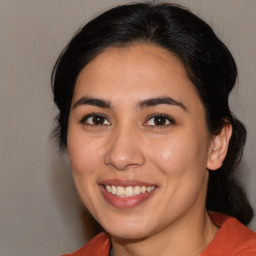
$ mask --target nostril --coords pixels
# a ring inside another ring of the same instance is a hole
[[[125,170],[134,167],[143,165],[145,161],[145,158],[142,151],[138,150],[135,150],[127,149],[127,147],[122,149],[116,150],[118,149],[113,149],[109,151],[106,153],[104,161],[106,165],[110,165],[119,170]]]

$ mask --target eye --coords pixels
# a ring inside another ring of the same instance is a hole
[[[163,126],[167,126],[172,124],[176,124],[175,123],[174,119],[164,114],[158,114],[151,116],[147,121],[145,124],[147,126],[156,126],[158,127]]]
[[[82,123],[86,125],[95,126],[107,126],[112,124],[107,120],[107,118],[106,117],[100,114],[91,114],[86,116],[81,120],[81,124]]]

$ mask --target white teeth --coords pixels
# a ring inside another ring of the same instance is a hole
[[[117,194],[117,188],[115,186],[111,186],[111,190],[110,193],[115,194],[113,195]]]
[[[144,193],[145,193],[147,189],[146,186],[142,186],[141,188],[141,192]]]
[[[133,187],[129,186],[130,187],[126,187],[125,192],[125,196],[128,197],[133,195],[134,191]]]
[[[107,185],[106,184],[105,188],[108,192],[114,195],[116,195],[120,197],[130,197],[138,195],[142,193],[150,192],[151,191],[155,189],[155,186],[148,187],[144,186],[136,186],[134,187],[130,186],[126,187],[118,186],[111,185],[113,186]]]
[[[117,185],[116,192],[117,196],[124,196],[124,191],[125,191],[124,187],[118,186]]]
[[[141,187],[139,186],[135,186],[134,191],[134,195],[138,195],[141,194]]]

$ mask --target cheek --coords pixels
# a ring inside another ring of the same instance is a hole
[[[86,206],[91,213],[96,212],[95,205],[97,195],[94,191],[98,189],[97,180],[100,168],[100,161],[102,153],[100,152],[100,148],[95,141],[85,137],[83,133],[77,129],[70,129],[68,136],[68,150],[72,172],[73,177],[76,187],[78,193],[85,206]]]
[[[83,136],[79,135],[79,133],[75,131],[73,133],[72,129],[69,133],[68,140],[68,151],[73,174],[77,176],[86,176],[91,174],[95,172],[98,168],[100,161],[101,158],[102,160],[103,151],[102,153],[102,148],[98,140],[88,138],[88,137]]]
[[[147,145],[147,153],[152,162],[162,170],[167,176],[177,174],[181,174],[185,172],[185,171],[189,172],[193,170],[201,169],[204,171],[206,167],[207,154],[207,144],[205,140],[196,136],[191,136],[190,132],[186,132],[179,135],[177,134],[174,136],[171,135],[153,142],[151,140],[151,145]]]

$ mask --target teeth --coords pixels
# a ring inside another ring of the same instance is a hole
[[[124,187],[117,186],[116,191],[117,196],[124,196],[125,189],[124,188]]]
[[[134,187],[130,186],[126,187],[118,186],[111,185],[113,186],[107,185],[106,184],[105,188],[108,192],[114,195],[116,195],[120,197],[130,197],[138,195],[142,193],[150,192],[151,191],[155,189],[155,186],[148,187],[144,186],[136,186]]]
[[[134,192],[133,187],[129,186],[130,187],[126,187],[125,192],[125,197],[127,197],[132,196]]]
[[[117,195],[117,188],[115,186],[111,186],[110,189],[111,189],[110,192],[111,193],[115,195],[116,193]]]
[[[139,186],[135,186],[134,190],[134,194],[137,195],[139,195],[141,192],[141,187]]]

